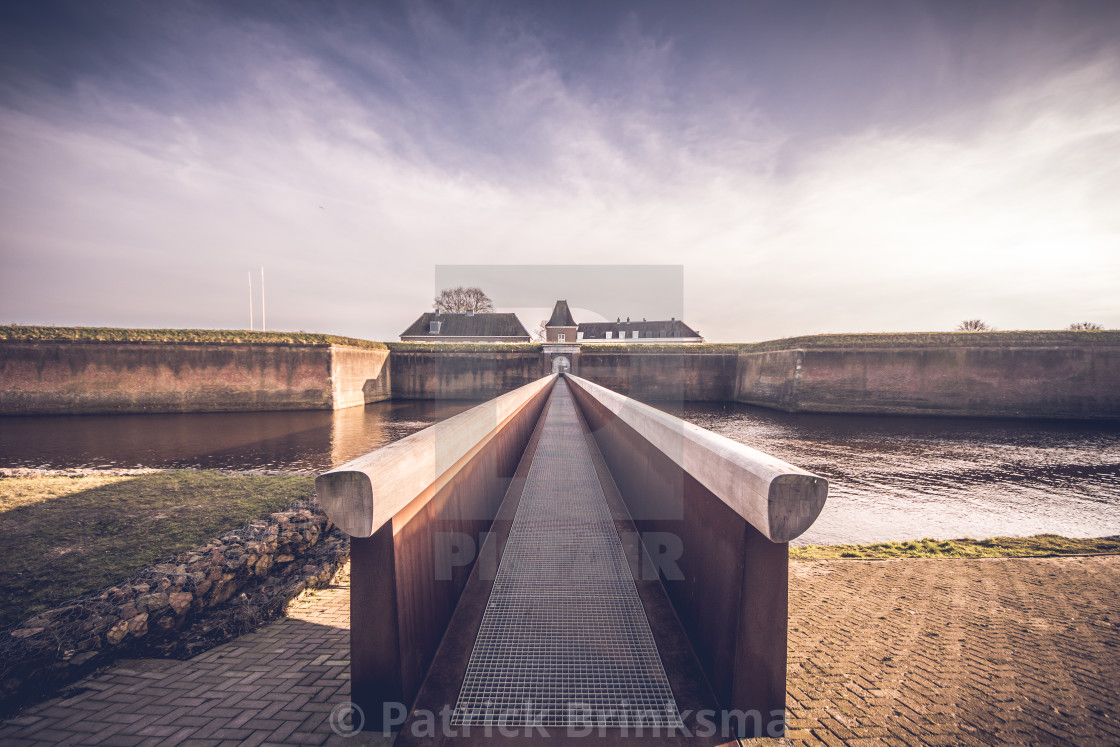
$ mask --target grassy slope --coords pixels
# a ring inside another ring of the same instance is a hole
[[[702,355],[725,354],[736,354],[741,350],[749,348],[751,344],[739,343],[581,343],[580,355],[635,354],[654,354],[661,353]]]
[[[841,559],[938,558],[1023,557],[1043,557],[1078,554],[1109,554],[1120,553],[1120,536],[1086,539],[1076,539],[1046,534],[1026,538],[999,537],[982,540],[966,538],[941,541],[928,538],[906,542],[891,542],[862,545],[818,545],[790,546],[790,558],[795,560]]]
[[[1120,345],[1120,330],[1082,331],[1042,331],[891,333],[835,334],[804,336],[754,343],[649,344],[603,343],[584,343],[581,348],[581,354],[600,354],[614,352],[647,353],[721,354],[743,352],[761,352],[797,349],[862,348],[898,348],[932,346],[955,347],[983,347]]]
[[[797,337],[744,345],[743,349],[753,352],[799,348],[827,348],[866,347],[870,348],[938,346],[959,347],[975,346],[990,347],[1087,345],[1120,345],[1120,330],[1081,331],[1041,330],[1037,331],[956,332],[901,333],[834,334]]]
[[[411,341],[407,342],[389,342],[384,344],[391,352],[465,352],[469,353],[490,352],[541,352],[543,346],[539,343],[482,343],[416,342]]]
[[[0,326],[0,341],[55,341],[78,342],[141,343],[240,343],[282,345],[326,345],[331,344],[371,349],[387,349],[384,343],[325,334],[298,332],[264,332],[239,330],[161,329],[131,329],[115,328],[22,326]]]
[[[625,353],[682,353],[700,355],[774,351],[804,348],[885,348],[933,346],[971,346],[990,347],[1090,345],[1120,345],[1120,330],[1080,331],[1026,331],[833,334],[804,336],[754,343],[661,344],[655,343],[580,343],[583,354]],[[50,327],[9,325],[0,327],[0,341],[148,342],[165,343],[232,343],[318,345],[332,344],[406,352],[541,352],[541,343],[467,343],[377,342],[324,334],[297,332],[254,332],[239,330],[133,329],[81,327]]]
[[[140,475],[111,476],[0,478],[0,611],[0,631],[30,615],[78,595],[121,581],[148,566],[236,528],[313,492],[313,476],[231,476],[209,471],[182,470]]]

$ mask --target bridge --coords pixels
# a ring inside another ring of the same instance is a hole
[[[582,737],[669,744],[723,744],[741,737],[782,736],[785,726],[788,542],[808,529],[823,508],[828,486],[824,479],[565,372],[538,380],[319,476],[316,492],[331,519],[351,537],[351,693],[364,729],[398,731],[397,743],[483,744],[499,739],[570,741]]]

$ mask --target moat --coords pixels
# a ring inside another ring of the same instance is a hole
[[[832,543],[1050,533],[1084,537],[1120,534],[1120,423],[790,414],[734,403],[688,403],[664,408],[694,423],[829,478],[831,495],[821,518],[798,542]],[[0,417],[0,467],[71,468],[210,468],[319,473],[467,409],[477,402],[460,400],[400,400],[335,411],[86,416]]]

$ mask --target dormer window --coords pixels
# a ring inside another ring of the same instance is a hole
[[[439,321],[431,321],[429,324],[429,334],[438,334],[440,330],[441,322]]]

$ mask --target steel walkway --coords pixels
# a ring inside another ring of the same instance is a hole
[[[590,718],[594,723],[612,726],[643,724],[680,725],[678,708],[591,457],[582,426],[566,382],[557,382],[533,459],[452,716],[453,725],[512,725],[573,726]]]

